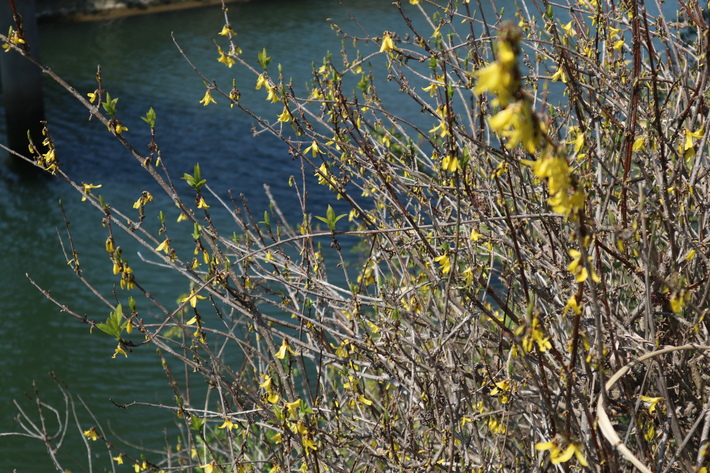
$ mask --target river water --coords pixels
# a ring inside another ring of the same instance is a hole
[[[25,273],[77,313],[101,321],[109,312],[74,276],[62,253],[58,233],[64,234],[64,221],[58,203],[63,202],[86,277],[109,296],[114,278],[104,249],[105,231],[101,226],[102,215],[82,201],[77,193],[58,180],[23,178],[0,168],[0,250],[2,265],[0,276],[0,432],[16,431],[14,398],[29,413],[37,411],[23,393],[32,392],[35,381],[43,400],[63,410],[63,400],[49,373],[53,372],[76,396],[77,408],[82,401],[100,419],[110,419],[108,426],[120,439],[161,450],[166,436],[175,436],[175,420],[160,410],[144,408],[118,409],[109,399],[118,403],[171,401],[162,369],[149,349],[136,352],[127,359],[112,359],[114,340],[101,334],[89,335],[87,327],[61,311],[32,286]],[[104,86],[113,97],[119,97],[118,113],[133,143],[148,145],[148,128],[140,119],[151,106],[157,112],[158,139],[167,165],[178,178],[199,161],[209,185],[223,196],[228,188],[246,195],[257,215],[267,204],[261,184],[268,184],[286,214],[300,220],[300,211],[287,184],[289,176],[300,173],[297,165],[274,138],[251,136],[252,120],[223,103],[204,107],[199,102],[206,90],[201,80],[179,54],[171,38],[171,32],[194,64],[228,91],[234,77],[243,93],[242,100],[260,112],[274,117],[280,113],[264,101],[264,91],[254,92],[253,77],[246,78],[218,63],[214,41],[223,24],[221,7],[204,8],[77,24],[46,24],[41,27],[41,52],[44,62],[82,93],[94,91],[97,64],[102,66]],[[256,61],[256,51],[266,48],[274,64],[280,63],[297,87],[309,80],[313,60],[318,65],[328,49],[337,56],[342,42],[329,27],[326,18],[362,35],[336,0],[276,0],[229,5],[230,19],[244,54]],[[157,201],[153,209],[170,207],[127,151],[109,138],[103,125],[87,121],[87,112],[57,85],[47,80],[45,92],[47,116],[65,170],[77,180],[104,186],[96,191],[120,208],[133,203],[143,190],[153,191]],[[0,437],[0,471],[37,472],[54,471],[40,441],[16,437]],[[388,0],[343,0],[350,13],[375,36],[386,30],[406,32],[402,19]],[[174,275],[155,269],[147,285],[160,301],[169,301],[187,289]],[[76,427],[58,455],[74,473],[84,471],[88,461]],[[311,212],[321,216],[332,197],[324,188],[310,187]],[[135,270],[152,271],[139,263],[135,253],[125,252]],[[94,424],[86,410],[79,408],[79,417],[85,427]],[[0,135],[4,134],[4,122],[0,122]]]
[[[109,296],[114,279],[103,245],[107,233],[101,226],[102,215],[82,201],[77,193],[58,180],[22,178],[3,168],[0,172],[0,243],[2,251],[0,278],[0,344],[0,432],[17,431],[15,399],[37,421],[36,409],[25,395],[36,384],[43,400],[64,412],[63,399],[48,373],[52,372],[74,393],[83,427],[94,425],[89,413],[80,407],[81,401],[121,439],[161,450],[166,435],[175,436],[174,419],[159,410],[143,408],[119,409],[111,403],[171,401],[163,372],[150,350],[139,351],[126,359],[111,359],[115,342],[102,334],[89,335],[87,327],[61,311],[32,286],[26,274],[77,313],[101,321],[109,312],[73,275],[63,255],[58,233],[64,234],[64,222],[58,202],[62,200],[86,277]],[[77,24],[46,24],[41,26],[41,55],[45,63],[82,93],[94,91],[97,64],[102,66],[104,87],[118,100],[119,115],[135,145],[148,144],[148,128],[140,119],[151,106],[156,110],[158,137],[166,163],[177,178],[199,161],[210,186],[223,194],[229,189],[246,195],[257,214],[266,207],[262,184],[269,184],[286,214],[300,218],[286,180],[300,171],[281,145],[268,137],[252,138],[252,120],[221,103],[204,108],[199,102],[206,87],[179,54],[171,38],[171,32],[195,65],[228,91],[234,77],[245,101],[261,113],[278,114],[254,89],[253,78],[245,79],[218,62],[214,41],[224,22],[219,6]],[[360,33],[349,21],[349,14],[334,0],[288,0],[229,5],[230,18],[240,47],[255,60],[257,51],[266,48],[274,64],[280,63],[298,86],[308,81],[312,60],[319,64],[328,49],[337,55],[342,44],[325,19]],[[157,201],[154,209],[169,207],[126,150],[109,138],[103,126],[87,120],[87,112],[57,85],[47,80],[45,90],[47,118],[65,169],[76,180],[103,186],[98,192],[118,207],[132,204],[143,190],[153,191]],[[54,471],[40,441],[17,437],[0,437],[0,471],[37,472]],[[351,0],[343,3],[372,34],[405,29],[403,22],[390,3],[382,0]],[[80,434],[72,426],[58,456],[71,471],[85,471],[87,461]],[[174,275],[153,270],[149,288],[160,299],[168,302],[187,289]],[[331,198],[325,189],[311,188],[311,211],[318,216]],[[127,252],[130,263],[145,274],[134,253]],[[56,425],[47,409],[49,425]]]

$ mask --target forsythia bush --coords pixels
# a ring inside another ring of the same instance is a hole
[[[116,463],[132,464],[136,471],[270,472],[517,471],[705,471],[710,461],[710,380],[708,374],[710,287],[710,159],[708,149],[710,27],[705,4],[681,2],[678,18],[667,18],[653,6],[633,1],[581,0],[552,5],[546,0],[522,3],[513,23],[483,16],[475,1],[395,1],[409,34],[384,32],[375,37],[350,36],[347,25],[331,25],[350,48],[315,65],[307,94],[298,94],[265,51],[242,53],[226,12],[216,49],[217,61],[252,78],[253,92],[274,103],[272,116],[256,115],[239,101],[243,90],[223,90],[207,77],[202,105],[243,109],[266,131],[281,139],[295,159],[317,178],[288,182],[302,206],[302,216],[283,216],[277,202],[253,215],[245,203],[223,201],[210,191],[198,165],[182,177],[192,190],[188,196],[174,187],[162,162],[154,110],[143,118],[153,132],[150,156],[137,152],[99,75],[95,92],[77,97],[125,147],[182,211],[177,223],[160,215],[160,232],[153,233],[130,222],[156,217],[146,190],[129,210],[111,207],[92,184],[76,183],[63,170],[47,124],[45,147],[31,146],[30,160],[73,185],[104,217],[107,255],[124,299],[105,320],[80,320],[116,339],[115,355],[157,348],[186,435],[162,457],[117,446],[98,425],[81,427],[88,440],[107,443]],[[186,281],[178,304],[153,299],[122,253],[119,242],[133,237]],[[304,197],[310,185],[328,186],[335,204],[323,216],[310,213]],[[207,398],[191,395],[191,383],[176,376],[181,365],[201,376],[211,392]],[[386,79],[399,87],[393,101],[377,92],[386,66]],[[422,109],[421,117],[401,116],[393,104],[408,101]],[[177,251],[171,238],[190,233],[195,251]],[[342,241],[358,240],[357,264],[342,248]],[[24,51],[12,33],[1,37],[9,50]],[[239,365],[226,360],[224,346],[241,354]],[[227,223],[212,217],[216,206],[232,217]],[[426,31],[414,26],[411,15],[424,15]]]

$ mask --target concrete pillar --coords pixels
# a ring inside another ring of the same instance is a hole
[[[44,120],[44,113],[42,89],[42,75],[39,69],[15,51],[4,52],[0,49],[0,64],[2,87],[7,126],[7,147],[28,157],[28,147],[27,132],[30,131],[34,143],[41,148],[42,137],[41,133],[42,127],[39,121]],[[35,0],[0,0],[0,30],[6,36],[10,26],[17,30],[12,11],[11,3],[14,2],[15,9],[22,17],[24,38],[33,56],[39,59],[39,38],[36,17]]]

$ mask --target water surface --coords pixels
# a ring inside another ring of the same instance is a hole
[[[60,310],[29,283],[25,273],[78,314],[100,321],[108,317],[108,309],[71,273],[57,235],[66,233],[58,202],[62,200],[85,276],[109,298],[115,281],[103,244],[107,234],[101,225],[102,214],[79,200],[80,196],[59,180],[21,178],[2,168],[0,175],[0,240],[3,251],[3,270],[0,274],[1,341],[4,352],[0,359],[0,431],[16,431],[14,398],[30,413],[34,405],[23,395],[37,385],[43,400],[64,410],[63,401],[48,372],[52,372],[101,419],[107,419],[116,436],[150,448],[162,449],[166,435],[174,438],[176,424],[168,413],[146,408],[119,409],[112,403],[171,401],[164,375],[150,349],[137,351],[127,359],[111,359],[115,342],[101,333],[88,334],[88,327]],[[205,8],[77,24],[45,24],[41,26],[42,60],[83,94],[95,90],[97,65],[101,64],[104,89],[118,99],[118,113],[133,143],[145,153],[149,138],[148,127],[139,119],[152,106],[158,115],[158,138],[166,164],[177,178],[199,161],[210,186],[224,196],[229,188],[236,194],[244,193],[258,214],[267,204],[261,184],[269,184],[286,214],[300,220],[300,211],[287,184],[289,176],[301,173],[280,142],[267,137],[252,138],[252,120],[223,102],[205,108],[199,102],[206,88],[173,44],[171,33],[199,70],[228,90],[234,78],[243,93],[243,101],[260,113],[276,116],[281,112],[264,101],[264,93],[253,91],[254,78],[218,63],[215,39],[224,22],[220,7]],[[279,63],[298,86],[308,81],[313,61],[319,64],[327,51],[339,52],[342,42],[328,26],[327,17],[346,28],[350,17],[334,0],[288,0],[229,5],[229,14],[240,47],[255,60],[256,51],[266,47],[274,66]],[[101,123],[87,120],[89,114],[67,92],[48,80],[45,91],[47,116],[65,170],[78,181],[103,185],[96,191],[118,207],[129,208],[143,190],[152,191],[158,201],[147,209],[148,221],[155,223],[157,209],[171,207],[125,149],[110,139]],[[54,471],[40,441],[0,436],[0,469],[33,472]],[[378,0],[351,0],[345,5],[374,34],[404,27],[391,3]],[[122,238],[126,256],[152,292],[166,303],[188,288],[173,274],[140,264],[129,239]],[[58,455],[71,471],[84,471],[88,462],[77,432],[70,426],[70,440]],[[318,214],[332,198],[326,189],[312,187],[310,191],[311,212]],[[80,409],[80,419],[85,427],[94,424],[88,413]]]

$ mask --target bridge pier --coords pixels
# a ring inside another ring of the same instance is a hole
[[[44,114],[41,71],[18,52],[11,50],[7,52],[0,51],[0,74],[7,127],[7,147],[25,156],[29,155],[27,134],[29,129],[34,144],[40,148],[43,138],[41,133]],[[22,17],[22,28],[25,40],[30,52],[35,58],[39,59],[39,38],[37,25],[35,0],[0,0],[0,31],[6,35],[10,26],[17,30],[12,6],[14,2],[15,11]],[[20,160],[16,157],[10,161]]]

